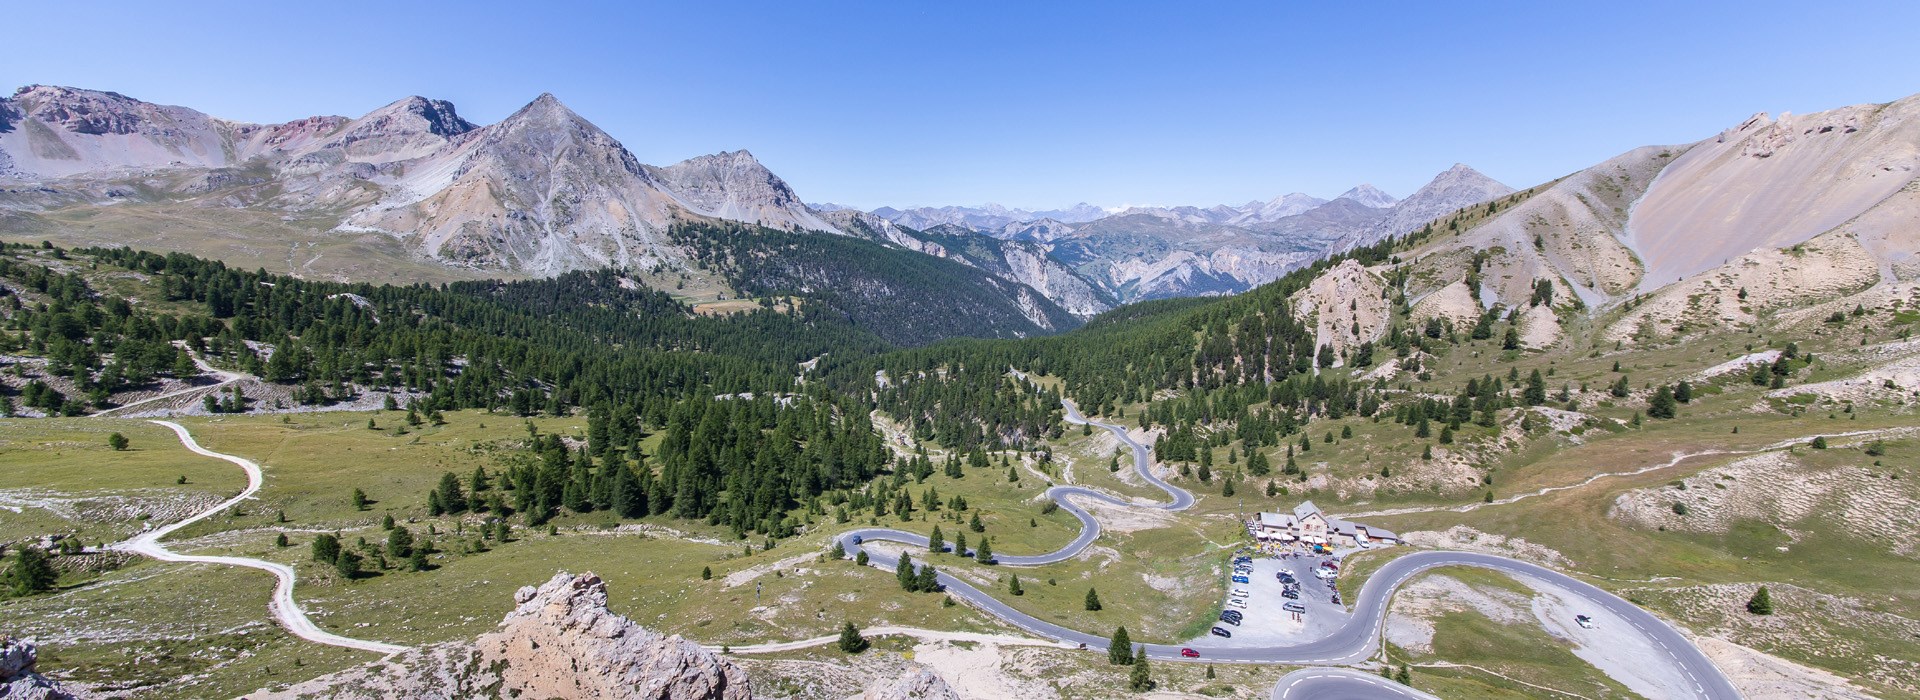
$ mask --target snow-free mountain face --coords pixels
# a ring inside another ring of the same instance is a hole
[[[17,179],[51,178],[96,171],[188,166],[215,167],[230,165],[246,155],[235,151],[241,127],[187,108],[146,103],[116,93],[51,86],[29,85],[0,103],[0,176]]]
[[[783,229],[833,231],[833,226],[804,205],[793,190],[744,151],[725,152],[659,168],[642,165],[615,139],[547,94],[497,124],[480,127],[460,117],[452,103],[419,97],[404,98],[356,119],[320,116],[272,126],[224,121],[187,108],[149,104],[117,93],[32,85],[0,103],[0,177],[33,181],[57,180],[86,196],[88,184],[153,174],[202,172],[172,194],[217,196],[224,205],[283,210],[297,215],[336,214],[341,231],[388,233],[428,257],[463,266],[542,275],[609,265],[654,265],[684,260],[660,235],[677,219],[739,220]],[[230,191],[237,181],[252,187],[244,192]],[[45,199],[8,205],[46,206]],[[142,186],[170,183],[148,178]],[[133,190],[114,188],[117,197]]]
[[[1084,202],[1064,209],[1034,211],[1007,207],[990,203],[978,206],[918,207],[904,210],[891,207],[877,208],[870,213],[907,227],[922,230],[945,224],[956,224],[980,231],[1003,230],[1011,225],[1046,219],[1067,223],[1075,223],[1094,220],[1108,215],[1108,211]]]
[[[1442,173],[1408,200],[1398,200],[1370,185],[1357,186],[1330,201],[1295,192],[1241,205],[1134,207],[1082,222],[1043,219],[985,226],[998,221],[998,210],[958,207],[904,211],[882,208],[873,214],[896,221],[941,220],[932,226],[960,226],[998,238],[1051,244],[1054,256],[1121,303],[1161,297],[1235,293],[1263,284],[1325,254],[1412,232],[1442,214],[1512,192],[1509,188],[1461,165]]]
[[[1596,320],[1588,342],[1606,346],[1679,340],[1704,329],[1757,328],[1766,323],[1818,325],[1838,311],[1897,308],[1920,291],[1920,167],[1920,99],[1919,95],[1882,105],[1861,105],[1801,116],[1756,116],[1711,138],[1687,145],[1641,147],[1531,190],[1506,194],[1441,215],[1431,236],[1373,269],[1350,264],[1303,294],[1301,308],[1340,309],[1377,300],[1380,284],[1390,277],[1405,279],[1414,316],[1472,320],[1486,307],[1513,313],[1522,347],[1554,347],[1574,331],[1564,321],[1581,316]],[[1501,189],[1464,166],[1457,166],[1392,210],[1396,213],[1425,198],[1428,208],[1484,197]],[[1376,340],[1381,329],[1369,327],[1322,337],[1335,346]],[[1553,290],[1542,304],[1541,289]]]
[[[651,168],[652,172],[683,200],[707,215],[730,220],[758,223],[774,228],[831,231],[835,228],[801,202],[789,186],[744,150],[696,157],[664,168]]]
[[[1349,200],[1371,208],[1389,208],[1395,206],[1397,199],[1369,184],[1361,184],[1339,195],[1336,199]]]

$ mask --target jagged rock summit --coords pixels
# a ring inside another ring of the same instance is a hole
[[[736,665],[679,636],[663,636],[608,610],[605,582],[592,572],[573,575],[562,571],[540,587],[523,587],[515,594],[516,608],[507,614],[496,631],[481,635],[474,642],[436,645],[415,650],[366,667],[339,672],[280,691],[255,693],[251,698],[460,699],[478,697],[513,697],[563,700],[750,700],[752,692],[746,673]]]
[[[7,700],[71,700],[73,696],[65,692],[58,684],[36,672],[37,648],[30,642],[0,637],[0,698]]]

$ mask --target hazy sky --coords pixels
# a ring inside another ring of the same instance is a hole
[[[242,121],[275,122],[316,114],[357,115],[412,93],[451,100],[472,122],[495,122],[546,90],[623,142],[641,161],[662,164],[717,150],[748,148],[808,200],[872,207],[998,202],[1016,206],[1237,203],[1297,190],[1327,198],[1363,181],[1404,197],[1436,173],[1460,161],[1518,188],[1540,183],[1640,145],[1698,141],[1758,111],[1805,112],[1920,93],[1920,2],[1606,2],[1583,8],[1567,2],[992,3],[897,0],[890,2],[719,2],[586,4],[497,2],[12,3],[0,84],[50,83],[109,90]]]

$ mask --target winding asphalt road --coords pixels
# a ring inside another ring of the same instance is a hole
[[[1401,585],[1427,570],[1449,566],[1473,566],[1543,579],[1627,620],[1655,646],[1663,650],[1693,686],[1693,697],[1709,700],[1739,700],[1740,695],[1714,665],[1681,633],[1641,608],[1589,584],[1545,567],[1497,556],[1469,552],[1426,551],[1407,554],[1388,563],[1367,579],[1355,601],[1352,614],[1342,626],[1322,638],[1295,645],[1254,647],[1222,645],[1197,640],[1183,645],[1143,644],[1148,657],[1159,660],[1222,663],[1273,663],[1311,665],[1349,665],[1370,659],[1377,650],[1391,596]],[[958,578],[942,572],[936,577],[947,591],[1028,632],[1043,638],[1104,649],[1109,638],[1060,626],[1019,611]],[[1275,688],[1276,698],[1418,698],[1397,684],[1362,683],[1348,676],[1324,676],[1301,676],[1292,684]],[[996,557],[997,564],[1027,566],[1059,562],[1077,555],[1100,533],[1097,521],[1066,498],[1072,495],[1128,506],[1137,505],[1080,487],[1061,486],[1046,493],[1086,525],[1082,533],[1063,548],[1044,555]],[[1193,505],[1193,495],[1152,475],[1149,449],[1131,439],[1123,427],[1087,420],[1071,402],[1064,402],[1068,421],[1103,427],[1134,450],[1136,471],[1146,480],[1169,493],[1171,502],[1148,507],[1181,510]],[[888,541],[925,549],[929,543],[925,535],[884,528],[866,528],[846,532],[838,539],[849,556],[866,550],[870,565],[892,571],[899,561],[891,555],[863,547],[867,542]],[[1181,656],[1183,647],[1199,652],[1197,659]]]
[[[1435,696],[1381,677],[1346,669],[1316,667],[1298,670],[1283,676],[1277,683],[1271,695],[1272,700],[1365,700],[1396,699],[1439,700]]]
[[[270,611],[282,626],[295,636],[317,643],[385,654],[407,651],[408,647],[345,637],[321,630],[306,614],[293,595],[295,570],[287,565],[251,558],[223,556],[183,555],[170,550],[159,540],[186,526],[212,516],[252,497],[262,487],[263,477],[259,464],[241,457],[215,452],[201,447],[184,427],[171,421],[151,420],[150,422],[172,429],[186,448],[194,453],[231,462],[244,470],[248,478],[248,486],[237,495],[189,518],[146,532],[108,548],[147,556],[161,561],[233,565],[267,571],[277,577],[276,589],[270,603]]]

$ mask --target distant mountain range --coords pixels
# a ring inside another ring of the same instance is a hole
[[[1054,212],[1019,210],[996,206],[899,209],[883,207],[869,214],[907,228],[955,227],[999,239],[1039,243],[1052,258],[1119,302],[1165,297],[1233,293],[1252,288],[1322,256],[1416,230],[1440,215],[1512,193],[1513,189],[1462,165],[1456,165],[1402,201],[1370,185],[1358,185],[1330,201],[1295,192],[1241,205],[1136,207],[1110,212],[1085,204]]]
[[[249,124],[102,91],[34,84],[0,101],[0,235],[47,238],[85,244],[139,242],[252,263],[281,248],[290,274],[404,281],[417,274],[540,276],[611,266],[648,271],[647,284],[686,286],[689,280],[763,288],[749,280],[722,281],[673,230],[676,225],[739,222],[783,231],[845,236],[936,258],[971,271],[939,274],[948,284],[967,279],[998,308],[1022,310],[1025,319],[992,319],[993,335],[1061,331],[1061,318],[1086,318],[1121,303],[1160,297],[1232,293],[1251,288],[1332,251],[1412,231],[1438,215],[1513,191],[1460,165],[1402,202],[1366,184],[1329,201],[1295,193],[1238,206],[1133,208],[1113,212],[1087,203],[1037,212],[996,206],[859,210],[808,203],[745,150],[716,153],[661,167],[640,163],[621,143],[546,93],[496,124],[476,126],[445,101],[410,96],[356,118],[322,115],[279,124]],[[298,253],[330,241],[353,241],[351,253],[320,262],[325,252]],[[890,278],[887,289],[937,299],[943,292]],[[872,279],[808,268],[832,280]],[[831,258],[812,254],[809,266],[831,265]],[[875,272],[871,260],[846,268]],[[102,228],[102,213],[121,223]]]

